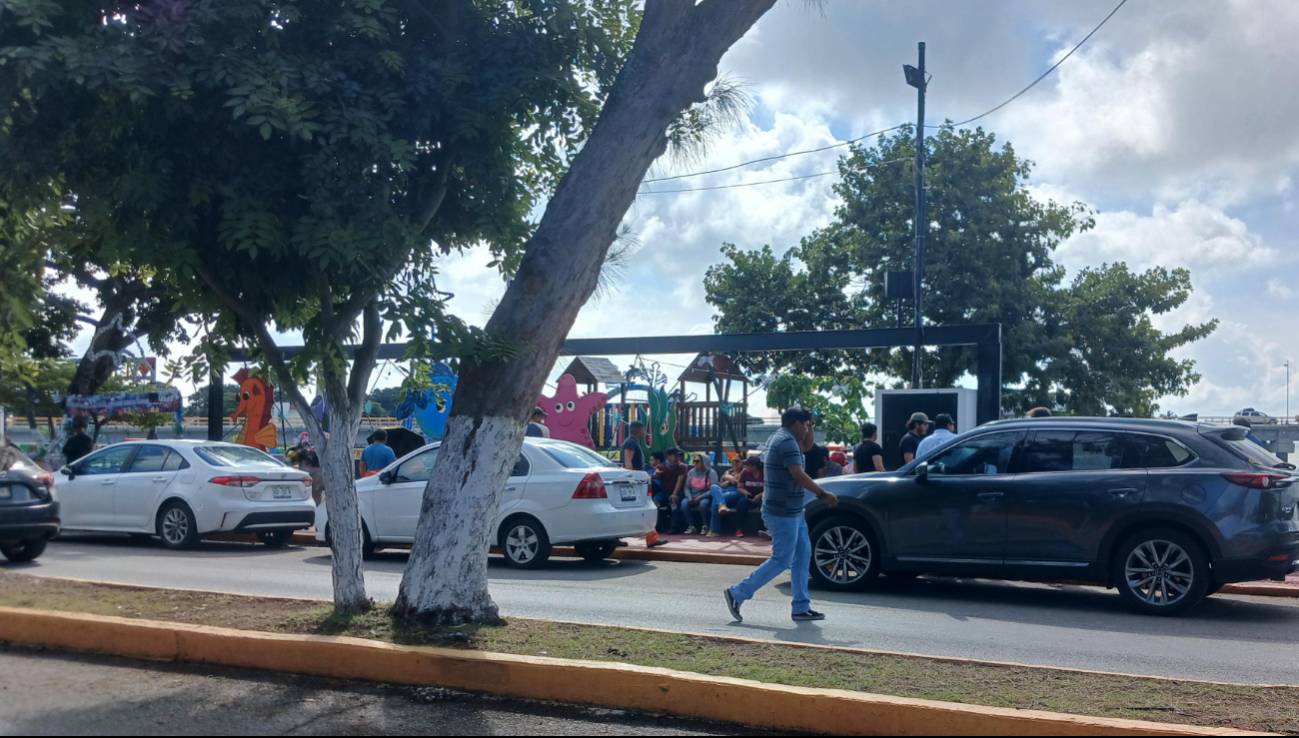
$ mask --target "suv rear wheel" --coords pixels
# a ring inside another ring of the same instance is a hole
[[[15,563],[24,563],[32,561],[42,554],[47,546],[47,540],[38,538],[13,541],[8,543],[0,544],[0,553],[8,560]]]
[[[879,550],[876,537],[869,525],[854,517],[839,516],[831,518],[816,526],[811,534],[812,552],[811,571],[813,579],[821,586],[834,591],[852,591],[864,589],[876,583],[880,569]]]
[[[1153,528],[1131,535],[1119,546],[1114,562],[1113,578],[1124,601],[1137,612],[1155,615],[1180,615],[1200,603],[1207,595],[1211,586],[1208,558],[1199,542],[1192,537],[1175,529]]]

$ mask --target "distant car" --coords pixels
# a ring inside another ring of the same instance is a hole
[[[190,549],[204,536],[219,532],[254,532],[265,545],[277,548],[288,544],[293,531],[311,527],[316,509],[311,496],[311,478],[301,471],[288,467],[264,452],[248,446],[222,442],[180,440],[127,442],[105,447],[65,467],[55,489],[62,506],[63,527],[70,530],[101,531],[158,536],[168,549]]]
[[[649,495],[649,477],[645,472],[626,470],[586,447],[571,442],[528,436],[502,494],[494,524],[495,538],[508,564],[522,568],[538,568],[549,559],[553,545],[573,545],[581,556],[594,562],[611,556],[620,538],[642,536],[655,529],[657,510]],[[376,475],[357,481],[366,557],[387,544],[412,544],[421,510],[424,489],[437,459],[441,444],[433,443],[403,457]],[[316,512],[316,537],[323,542],[329,539],[328,499]]]
[[[60,529],[59,504],[54,495],[54,475],[41,468],[14,446],[0,447],[0,554],[10,561],[19,563],[32,561],[43,553],[49,540],[58,534]]]
[[[1252,408],[1246,408],[1234,415],[1237,418],[1245,418],[1253,425],[1267,425],[1276,424],[1280,421],[1275,417],[1269,416]]]
[[[1141,613],[1170,615],[1185,612],[1226,583],[1283,578],[1299,568],[1299,476],[1293,466],[1246,439],[1245,427],[1177,421],[1062,417],[987,423],[891,473],[821,480],[822,486],[840,498],[835,509],[814,501],[806,510],[813,548],[812,575],[820,585],[837,591],[871,587],[880,573],[903,579],[924,573],[1006,579],[1092,581],[1117,588],[1125,601]]]

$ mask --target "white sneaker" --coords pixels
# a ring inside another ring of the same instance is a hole
[[[701,536],[702,535],[708,535],[710,531],[709,527],[707,526],[703,526],[700,531]]]
[[[684,535],[696,535],[697,531],[695,527],[690,527],[685,530]]]

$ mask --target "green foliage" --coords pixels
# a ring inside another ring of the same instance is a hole
[[[9,111],[0,134],[0,194],[48,204],[62,221],[36,228],[57,254],[165,281],[169,313],[197,316],[180,338],[198,341],[203,359],[187,367],[195,372],[223,362],[220,346],[255,339],[262,325],[301,331],[307,348],[289,367],[294,376],[345,374],[341,344],[356,338],[355,320],[376,299],[386,325],[413,342],[412,355],[509,356],[521,352],[447,314],[436,281],[438,256],[485,244],[505,275],[516,269],[532,227],[528,216],[553,187],[587,134],[636,32],[641,14],[633,0],[456,0],[430,4],[389,0],[194,0],[181,4],[109,4],[75,0],[9,0],[0,6],[0,92]]]
[[[768,407],[782,411],[792,406],[801,406],[812,413],[816,427],[825,432],[827,441],[834,443],[851,443],[860,439],[860,424],[869,419],[869,406],[874,394],[859,377],[843,376],[823,378],[794,373],[781,373],[775,377],[767,388],[766,403]]]
[[[1215,321],[1163,335],[1150,320],[1183,304],[1191,292],[1188,272],[1157,269],[1133,275],[1123,263],[1086,270],[1070,283],[1051,255],[1062,241],[1093,226],[1092,213],[1084,206],[1040,202],[1027,189],[1032,164],[1017,157],[1009,144],[996,149],[994,136],[980,129],[955,131],[949,125],[927,140],[928,221],[924,311],[927,325],[1002,323],[1004,340],[1005,409],[1016,413],[1043,403],[1063,412],[1099,414],[1149,414],[1157,410],[1156,396],[1185,394],[1198,378],[1191,362],[1169,359],[1169,353],[1211,333]],[[914,133],[905,129],[872,145],[855,146],[840,162],[841,180],[835,188],[842,201],[834,221],[779,258],[768,246],[751,252],[724,245],[725,262],[710,269],[705,280],[708,299],[718,309],[717,328],[724,333],[829,330],[895,326],[897,305],[884,296],[884,274],[913,268]],[[746,358],[750,368],[792,370],[822,376],[910,378],[911,349],[803,354],[776,354]],[[924,386],[949,387],[976,365],[974,347],[944,347],[925,352]]]
[[[184,408],[184,412],[187,417],[205,417],[209,415],[210,407],[208,395],[209,385],[205,385],[200,387],[186,398],[187,402]],[[233,413],[238,406],[239,398],[239,387],[234,384],[223,384],[223,409],[227,415]]]

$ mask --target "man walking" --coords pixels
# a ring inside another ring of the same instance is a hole
[[[820,487],[804,470],[804,452],[812,447],[811,413],[798,407],[786,410],[782,415],[781,428],[768,441],[764,455],[764,486],[762,506],[762,517],[772,538],[772,556],[741,583],[724,591],[725,604],[736,621],[743,621],[740,610],[743,603],[753,597],[758,590],[786,570],[790,570],[793,594],[792,619],[796,621],[824,620],[825,615],[811,609],[809,582],[812,547],[804,513],[804,489],[812,493],[830,507],[838,505],[837,498]]]
[[[934,432],[919,443],[916,453],[917,457],[923,457],[930,451],[945,444],[956,436],[954,421],[950,414],[940,413],[934,417]]]

